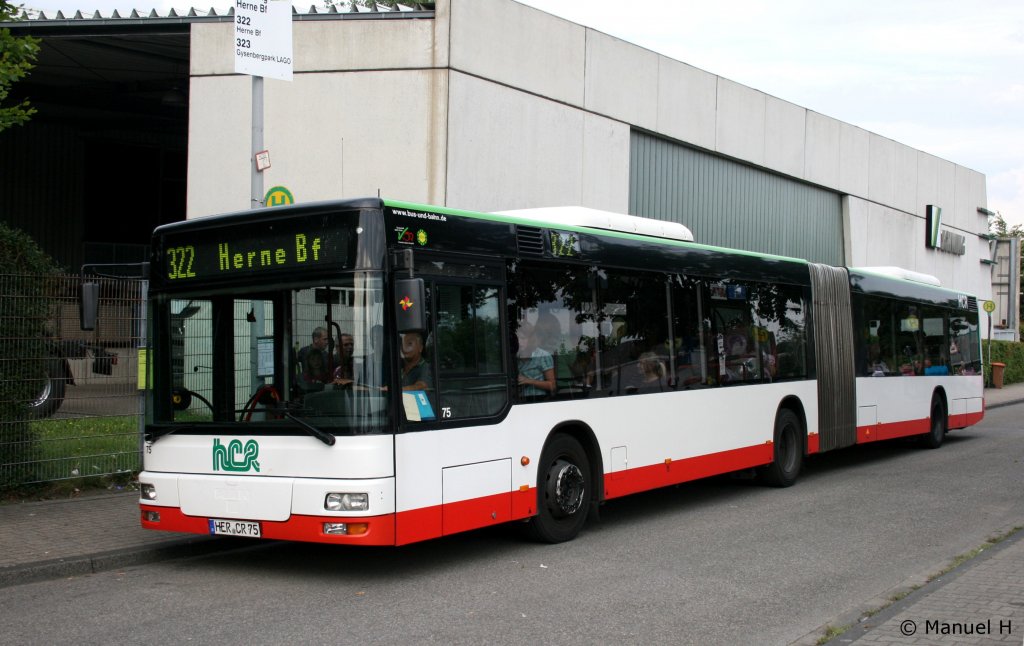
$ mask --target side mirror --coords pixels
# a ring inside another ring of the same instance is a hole
[[[98,316],[99,294],[99,283],[93,282],[83,282],[81,286],[79,303],[80,309],[80,328],[84,331],[91,331],[95,330]]]
[[[397,325],[397,332],[402,333],[416,331],[426,331],[426,312],[427,308],[425,284],[422,278],[406,278],[396,280],[395,297],[395,310]]]

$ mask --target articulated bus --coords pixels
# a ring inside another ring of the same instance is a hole
[[[794,483],[807,456],[867,442],[907,437],[936,449],[948,431],[978,423],[984,412],[977,300],[921,274],[890,268],[854,269],[697,244],[682,225],[582,209],[479,213],[379,199],[360,199],[239,212],[161,226],[154,232],[150,293],[149,395],[140,500],[142,525],[148,529],[361,545],[399,545],[519,520],[541,541],[558,542],[575,538],[596,505],[629,494],[731,472],[752,472],[775,487]]]

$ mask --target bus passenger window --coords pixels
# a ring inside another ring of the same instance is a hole
[[[898,370],[900,375],[907,376],[923,375],[924,367],[924,334],[922,329],[918,306],[912,305],[901,305],[896,308],[896,318],[898,326],[896,330],[899,366]]]
[[[613,395],[628,395],[663,391],[669,389],[668,368],[670,357],[670,321],[668,310],[669,287],[665,275],[610,269],[606,271],[607,279],[599,290],[600,314],[607,328],[604,350],[601,355],[601,366],[603,378],[602,392]]]
[[[699,294],[699,282],[686,276],[674,275],[670,280],[672,311],[670,316],[672,329],[672,343],[669,359],[672,382],[675,389],[688,389],[701,387],[707,385],[706,359],[708,350],[708,335],[702,332],[702,305]]]
[[[717,375],[718,382],[723,385],[761,381],[761,360],[758,337],[753,322],[753,308],[756,303],[756,297],[751,290],[751,286],[730,281],[722,281],[710,285],[710,306],[714,356],[709,367],[711,375]]]
[[[951,366],[954,374],[974,375],[979,373],[981,364],[978,352],[978,336],[977,313],[970,313],[966,315],[958,315],[949,319],[949,353]]]
[[[931,376],[940,376],[950,374],[949,365],[949,350],[947,326],[944,312],[935,307],[923,307],[922,312],[922,329],[924,336],[924,367],[923,374]]]
[[[511,282],[508,309],[511,326],[507,333],[511,352],[513,389],[519,401],[529,402],[551,398],[583,398],[597,395],[606,382],[602,369],[602,343],[600,326],[596,320],[595,307],[599,287],[606,277],[595,268],[573,267],[555,267],[548,264],[524,263],[510,266]]]
[[[755,334],[763,367],[763,378],[767,381],[805,378],[807,373],[805,351],[806,337],[802,291],[800,287],[776,284],[762,284],[757,286],[756,293],[757,299],[754,305],[756,320]]]
[[[863,364],[861,375],[880,377],[900,374],[898,370],[900,364],[896,360],[892,302],[886,299],[874,297],[857,296],[856,299],[863,299],[863,328],[861,332]]]

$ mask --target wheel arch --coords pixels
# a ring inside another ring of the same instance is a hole
[[[588,424],[579,420],[566,420],[553,427],[545,439],[541,453],[554,436],[561,434],[567,435],[577,440],[587,455],[589,461],[591,481],[594,487],[596,502],[603,502],[605,498],[603,458],[599,443],[594,432]]]

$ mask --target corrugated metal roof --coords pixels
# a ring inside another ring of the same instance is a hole
[[[104,15],[102,11],[96,10],[91,12],[78,10],[70,17],[59,10],[55,13],[29,9],[23,11],[22,18],[33,23],[48,22],[46,23],[81,21],[87,22],[134,21],[162,21],[171,20],[177,22],[204,21],[211,19],[221,19],[234,16],[234,6],[223,8],[211,7],[207,9],[192,7],[180,10],[171,8],[161,15],[155,8],[148,11],[134,9],[128,14],[122,14],[116,9]],[[434,13],[435,2],[406,2],[398,3],[393,6],[372,0],[365,2],[355,2],[351,0],[344,0],[332,4],[328,7],[310,5],[308,9],[302,10],[293,5],[293,18],[298,19],[321,19],[333,17],[385,17],[391,14],[420,14],[424,12]],[[410,15],[402,17],[415,17]]]

